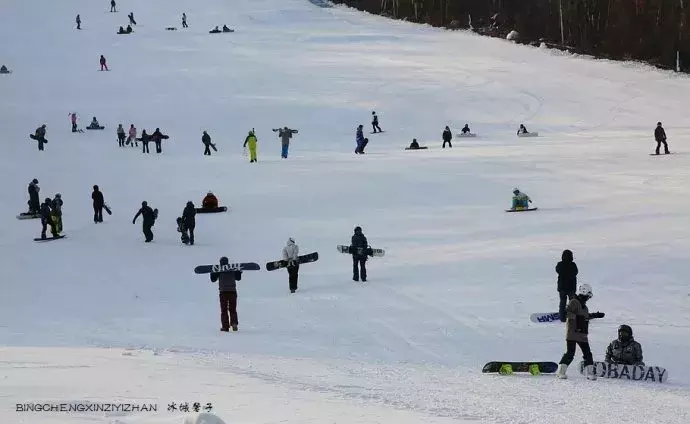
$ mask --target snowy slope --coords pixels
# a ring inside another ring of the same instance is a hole
[[[321,9],[304,0],[169,1],[119,2],[120,13],[108,13],[108,2],[29,0],[2,5],[0,60],[15,72],[0,76],[0,195],[0,334],[2,375],[0,416],[7,422],[36,422],[34,416],[15,413],[11,405],[31,399],[157,399],[162,403],[191,392],[212,396],[219,416],[241,422],[453,422],[552,423],[564,416],[585,423],[682,423],[690,420],[690,373],[685,366],[690,320],[688,273],[690,158],[683,141],[690,133],[685,123],[690,100],[687,78],[641,66],[571,58],[502,41],[388,20],[342,8]],[[649,363],[666,367],[671,377],[664,386],[608,381],[587,382],[572,368],[568,379],[483,376],[479,371],[488,360],[559,360],[564,348],[562,325],[532,325],[527,316],[557,307],[554,266],[565,247],[574,250],[581,280],[595,287],[590,309],[608,314],[592,324],[590,339],[597,360],[621,323],[631,324]],[[285,272],[246,272],[240,287],[240,333],[218,334],[217,288],[191,269],[225,255],[236,261],[276,260],[287,237],[295,237],[303,252],[320,251],[320,261],[301,268],[299,293],[290,296]],[[33,177],[40,180],[42,197],[63,193],[66,240],[35,245],[41,224],[13,218],[27,204],[26,186]],[[229,214],[198,216],[195,247],[181,246],[174,222],[188,199],[198,203],[208,189],[233,209]],[[372,246],[388,250],[385,257],[370,260],[368,283],[352,283],[349,258],[334,249],[347,242],[355,225],[361,225]],[[116,147],[116,124],[170,133],[161,156]],[[161,211],[149,245],[131,219],[143,199]],[[375,109],[385,133],[371,136],[366,156],[353,155],[355,125],[368,124]],[[91,185],[99,184],[115,214],[97,227],[92,222]],[[532,195],[539,213],[504,214],[515,185]],[[447,124],[456,132],[467,122],[480,137],[440,150],[440,134]],[[652,129],[663,120],[674,156],[653,158]],[[271,129],[285,125],[299,129],[288,160],[280,160],[280,143]],[[76,111],[83,127],[96,115],[106,131],[70,134],[67,113]],[[259,139],[259,164],[249,164],[241,149],[245,136],[254,127]],[[165,414],[116,418],[125,423],[180,422],[180,416]],[[45,122],[48,128],[46,151],[39,153],[26,135]],[[210,158],[202,156],[201,130],[208,130],[221,151]],[[133,10],[139,25],[129,37],[114,34]],[[514,137],[519,122],[543,136],[531,140]],[[22,367],[23,360],[66,372],[53,375]],[[403,152],[413,137],[430,146],[429,151]],[[226,23],[235,34],[208,35],[209,28]],[[98,72],[98,55],[105,54],[112,72]],[[50,415],[40,422],[72,422],[68,416]],[[186,11],[190,28],[182,31],[178,17]],[[69,26],[80,12],[83,31]],[[135,349],[137,359],[120,356],[125,348]],[[93,422],[114,422],[112,417],[87,417]]]

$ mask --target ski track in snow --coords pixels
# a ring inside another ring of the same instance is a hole
[[[214,0],[192,5],[177,0],[124,4],[118,14],[107,13],[107,2],[25,0],[4,5],[0,23],[0,60],[15,72],[0,76],[0,181],[0,289],[0,417],[6,422],[36,423],[36,415],[15,413],[13,403],[41,399],[77,400],[156,399],[162,402],[194,394],[212,399],[225,422],[268,423],[552,423],[565,418],[585,424],[690,422],[690,373],[685,366],[690,321],[688,271],[690,156],[686,151],[689,78],[637,64],[579,58],[469,34],[391,20],[342,7],[320,8],[305,0]],[[490,360],[558,360],[565,349],[562,324],[531,324],[528,314],[557,308],[555,265],[565,247],[573,250],[582,281],[595,287],[589,310],[607,313],[590,325],[590,343],[598,361],[621,323],[630,324],[643,346],[646,364],[667,367],[670,380],[662,385],[605,380],[590,383],[579,376],[577,356],[565,382],[544,376],[483,376],[481,366]],[[296,237],[302,253],[319,251],[320,261],[301,267],[299,293],[290,296],[285,272],[246,272],[239,288],[240,333],[218,334],[217,287],[191,269],[226,254],[234,261],[275,261],[287,237]],[[27,202],[26,186],[33,177],[40,179],[41,197],[63,193],[65,240],[36,244],[40,223],[14,219]],[[188,199],[198,203],[212,189],[231,212],[197,218],[195,247],[181,246],[174,222]],[[386,249],[386,256],[368,261],[369,281],[355,284],[350,278],[351,259],[334,248],[349,241],[353,226],[361,224],[373,247]],[[169,133],[162,155],[116,146],[116,124]],[[84,422],[119,424],[180,423],[179,413],[123,416],[78,416]],[[160,210],[153,243],[144,245],[140,227],[130,222],[143,199]],[[384,133],[371,136],[366,156],[354,156],[354,131],[360,122],[369,133],[371,110],[378,112]],[[515,185],[529,193],[540,211],[526,214],[504,214]],[[93,183],[100,186],[114,213],[95,227],[89,197]],[[674,156],[654,158],[653,127],[663,120]],[[285,125],[301,130],[291,143],[289,160],[280,160],[280,142],[270,129]],[[441,131],[448,124],[456,135],[466,122],[479,137],[453,140],[453,149],[441,149]],[[77,111],[81,128],[97,115],[105,131],[70,134],[67,113]],[[249,165],[241,145],[251,127],[257,130],[259,163]],[[39,154],[27,135],[44,122],[48,127],[46,151]],[[140,24],[129,37],[114,34],[131,8]],[[202,157],[201,130],[208,130],[220,152]],[[541,136],[522,140],[514,135],[520,122]],[[72,423],[74,416],[41,415],[41,423]],[[237,32],[210,36],[207,30],[225,23]],[[429,150],[413,152],[402,150],[414,137]],[[99,54],[105,54],[112,72],[97,72]],[[77,12],[82,15],[82,32],[69,28]],[[189,30],[178,26],[182,10],[188,14]]]

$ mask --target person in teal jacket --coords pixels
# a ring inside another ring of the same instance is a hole
[[[511,209],[514,210],[525,209],[529,208],[529,203],[532,202],[528,195],[519,191],[518,187],[513,190],[512,206]]]

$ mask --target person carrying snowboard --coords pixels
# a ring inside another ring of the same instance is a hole
[[[295,293],[298,287],[299,258],[299,248],[294,239],[289,237],[285,247],[282,250],[282,259],[288,262],[287,268],[289,279],[289,288],[291,293]]]
[[[237,287],[236,282],[241,280],[242,276],[242,271],[230,271],[232,272],[211,273],[210,278],[212,282],[218,281],[221,316],[221,327],[220,331],[227,332],[231,326],[234,331],[238,331],[237,294]],[[220,265],[228,265],[230,260],[226,257],[220,257]]]
[[[118,139],[119,147],[125,147],[126,133],[121,123],[118,126],[116,131]]]
[[[29,199],[28,203],[29,207],[29,213],[34,214],[38,214],[41,210],[41,206],[39,196],[40,188],[37,183],[39,183],[37,179],[33,179],[31,183],[29,183],[28,189]]]
[[[202,207],[203,209],[212,210],[217,209],[219,204],[217,197],[210,191],[209,191],[202,201]]]
[[[105,55],[100,55],[100,66],[101,66],[100,70],[103,71],[108,71],[107,62],[105,57],[103,56]]]
[[[55,231],[58,235],[62,232],[63,228],[62,217],[62,211],[63,201],[60,193],[56,193],[52,201],[51,207],[52,213],[52,218],[55,225]]]
[[[605,356],[605,362],[610,363],[630,365],[640,365],[644,366],[642,350],[641,344],[634,340],[631,327],[627,325],[621,325],[618,329],[618,338],[612,341],[607,348]]]
[[[451,139],[452,141],[452,133],[449,127],[447,126],[446,126],[442,134],[443,144],[442,143],[442,148],[446,148],[446,143],[448,143],[449,147],[452,148]]]
[[[102,193],[99,189],[99,185],[94,185],[93,188],[92,196],[94,215],[94,223],[103,223],[103,209],[105,204],[104,197]]]
[[[597,318],[603,318],[606,314],[599,312],[590,314],[586,304],[588,300],[592,298],[592,290],[590,284],[581,284],[578,289],[577,294],[569,303],[566,309],[567,316],[566,325],[566,353],[562,356],[557,373],[557,377],[561,379],[567,379],[566,371],[574,358],[577,345],[581,349],[583,356],[587,379],[596,380],[597,377],[594,371],[592,354],[588,340],[588,334],[589,320]]]
[[[188,201],[183,211],[182,216],[182,224],[187,233],[189,237],[189,244],[194,246],[194,237],[195,221],[196,209],[192,201]]]
[[[290,129],[286,126],[281,129],[273,129],[273,132],[278,132],[278,135],[281,139],[281,144],[282,148],[281,153],[281,157],[284,159],[288,157],[289,144],[293,134],[298,133],[298,130]]]
[[[46,198],[44,202],[40,207],[40,212],[41,222],[42,226],[41,239],[46,239],[46,230],[49,225],[51,233],[54,238],[58,236],[53,219],[51,207],[52,201],[50,198]]]
[[[250,163],[257,162],[257,139],[254,132],[253,128],[249,133],[244,142],[243,146],[244,148],[248,147],[250,155]]]
[[[373,133],[382,132],[383,132],[380,127],[378,117],[375,111],[372,111],[372,121]]]
[[[529,203],[533,203],[529,197],[526,193],[520,192],[519,188],[514,188],[513,193],[512,203],[511,210],[524,210],[529,208]]]
[[[202,143],[205,145],[204,155],[211,155],[211,149],[210,151],[211,146],[213,146],[211,137],[210,136],[207,132],[208,131],[203,131],[202,139]]]
[[[368,143],[368,139],[364,138],[363,131],[363,125],[360,124],[357,129],[356,134],[356,146],[355,153],[358,154],[364,154],[364,149]]]
[[[161,133],[160,129],[158,128],[157,127],[153,134],[151,134],[151,138],[154,142],[156,147],[156,153],[160,154],[161,152],[162,154],[162,140],[168,138],[168,136]]]
[[[43,125],[35,130],[34,138],[38,143],[38,150],[40,151],[44,151],[44,144],[48,142],[46,138],[45,139],[46,133],[46,124],[43,124]]]
[[[141,137],[137,140],[142,141],[142,153],[150,153],[149,149],[148,144],[151,140],[151,136],[147,134],[145,128],[143,131],[142,129]]]
[[[667,140],[666,134],[661,122],[658,122],[654,133],[657,144],[655,154],[658,155],[660,154],[660,148],[662,143],[664,146],[665,154],[669,154],[668,143],[667,145],[666,138]]]
[[[154,225],[156,217],[154,210],[150,207],[146,201],[142,201],[142,206],[136,214],[133,219],[132,223],[135,224],[137,218],[141,215],[143,219],[142,227],[142,231],[145,237],[145,242],[150,242],[154,239],[154,235],[151,229]]]
[[[469,134],[471,132],[468,124],[465,124],[461,131],[462,134]]]
[[[573,260],[573,252],[567,249],[562,252],[562,257],[560,262],[558,262],[555,269],[558,275],[557,286],[557,290],[559,294],[559,315],[561,323],[566,321],[566,303],[575,296],[577,281],[578,269],[576,264]]]
[[[353,259],[353,281],[359,281],[360,277],[363,282],[367,282],[366,262],[368,258],[367,251],[369,248],[368,241],[362,231],[362,227],[358,226],[354,228],[354,233],[351,239],[350,251]]]

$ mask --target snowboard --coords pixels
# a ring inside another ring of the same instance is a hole
[[[266,263],[266,270],[271,271],[287,267],[289,261],[285,260],[279,260],[275,261]],[[318,252],[314,252],[309,254],[303,255],[298,256],[298,262],[299,264],[315,262],[319,259]]]
[[[516,135],[519,137],[538,137],[539,133],[537,132],[529,132],[527,133],[522,133]]]
[[[102,126],[96,127],[87,126],[86,129],[89,130],[102,130],[106,127]]]
[[[533,207],[535,208],[519,209],[508,209],[504,211],[506,212],[519,212],[534,211],[538,209],[537,207]]]
[[[386,131],[379,131],[375,132],[370,132],[370,134],[377,134],[385,132]]]
[[[337,245],[337,249],[340,253],[351,254],[356,253],[362,255],[366,254],[367,256],[378,257],[382,257],[385,255],[385,251],[383,249],[363,248],[355,248],[356,252],[351,251],[350,246],[344,245]]]
[[[42,238],[34,238],[34,241],[39,242],[43,242],[60,239],[66,237],[66,235],[59,235],[55,237],[48,237],[44,239]]]
[[[40,213],[35,214],[31,214],[31,213],[26,212],[24,213],[19,213],[21,214],[17,215],[17,219],[23,220],[28,219],[33,219],[40,218]]]
[[[29,138],[33,139],[34,140],[38,141],[38,140],[34,134],[29,134]],[[48,142],[47,138],[46,140],[45,138],[42,142],[47,144]]]
[[[210,146],[216,153],[218,151],[215,144],[211,143]]]
[[[110,208],[107,204],[104,204],[103,207],[106,212],[108,215],[112,215],[112,212]]]
[[[530,372],[529,367],[534,364],[538,364],[540,373],[555,373],[558,368],[558,364],[551,362],[500,362],[492,361],[483,366],[482,373],[498,373],[502,365],[507,364],[511,365],[513,372]]]
[[[599,362],[594,362],[595,372],[598,377],[604,378],[639,381],[648,381],[662,383],[667,380],[668,374],[665,368],[655,366],[633,365],[629,365]],[[585,371],[584,361],[580,361],[580,373],[584,375]]]
[[[405,150],[424,150],[428,149],[428,146],[420,146],[419,148],[415,149],[408,147],[405,148]]]
[[[558,312],[552,312],[550,313],[534,313],[530,315],[530,321],[537,323],[543,323],[560,322],[560,316]]]
[[[674,154],[674,152],[670,152],[668,153],[661,153],[657,155],[658,154],[654,153],[648,154],[651,156],[663,156],[671,154]]]
[[[197,208],[195,208],[196,212],[199,213],[216,213],[225,212],[229,209],[228,208],[227,206],[219,206],[219,207],[211,209]]]
[[[368,140],[365,139],[365,140],[362,144],[361,148],[356,148],[355,153],[357,153],[362,154],[364,150],[368,144]],[[360,151],[361,149],[361,153]]]
[[[461,133],[456,135],[458,136],[456,137],[465,138],[470,138],[477,137],[477,134],[475,133]]]
[[[197,274],[206,274],[214,272],[221,272],[248,271],[255,271],[260,270],[260,265],[251,261],[246,263],[233,263],[225,265],[216,264],[214,265],[199,265],[194,268],[194,272]]]

